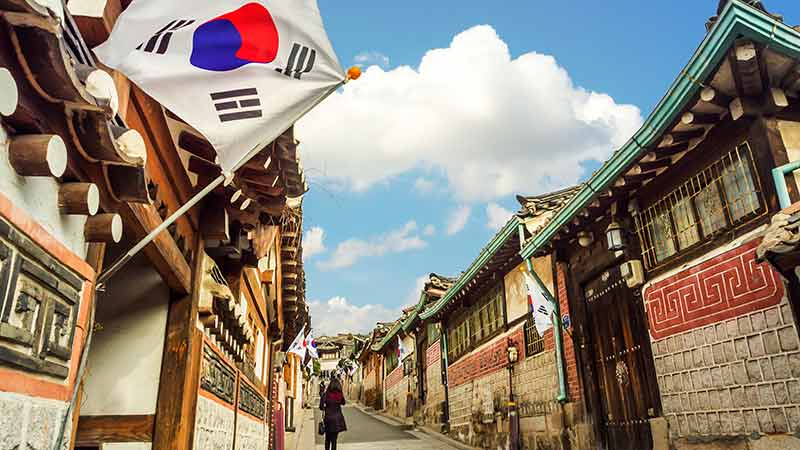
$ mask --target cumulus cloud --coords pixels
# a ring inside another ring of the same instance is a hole
[[[508,221],[512,216],[513,212],[500,206],[496,203],[493,202],[486,205],[487,224],[487,228],[493,231],[496,231],[505,226]]]
[[[375,51],[364,51],[357,54],[354,58],[354,60],[357,64],[366,65],[374,64],[385,68],[389,66],[390,61],[389,57],[379,52]]]
[[[329,259],[319,263],[319,267],[324,270],[331,270],[344,268],[352,266],[362,258],[380,256],[390,253],[398,253],[427,247],[427,242],[418,235],[418,224],[414,221],[409,221],[400,228],[381,235],[365,239],[352,238],[338,244]]]
[[[426,226],[425,226],[422,232],[424,236],[432,236],[434,235],[436,231],[436,227],[434,225],[430,224]]]
[[[471,208],[465,204],[450,212],[446,227],[446,235],[453,235],[458,233],[463,230],[468,220],[471,213]]]
[[[429,275],[423,275],[416,278],[414,285],[404,301],[403,308],[411,306],[415,306],[419,301],[421,294],[423,287],[424,289],[425,282],[429,279]]]
[[[378,304],[368,304],[361,306],[352,304],[345,297],[335,296],[326,301],[314,300],[309,303],[313,327],[317,336],[324,335],[334,335],[340,332],[367,333],[372,330],[378,321],[385,322],[397,319],[400,315],[400,310],[394,310]]]
[[[462,202],[487,202],[514,193],[536,193],[577,182],[583,174],[583,164],[592,160],[604,160],[642,124],[638,107],[618,103],[610,96],[575,85],[566,71],[553,56],[532,52],[512,58],[508,47],[492,27],[483,25],[470,28],[454,37],[449,47],[429,50],[416,68],[403,65],[389,70],[371,65],[357,82],[350,83],[323,102],[298,123],[298,135],[304,143],[305,157],[310,166],[326,167],[325,181],[335,187],[360,191],[414,169],[442,171],[449,190]]]
[[[303,259],[305,260],[315,255],[322,253],[326,250],[324,243],[324,230],[320,227],[313,227],[303,233]]]

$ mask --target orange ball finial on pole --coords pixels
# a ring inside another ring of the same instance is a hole
[[[358,66],[351,66],[347,71],[347,79],[348,81],[352,80],[356,80],[361,76],[362,72],[360,67]]]

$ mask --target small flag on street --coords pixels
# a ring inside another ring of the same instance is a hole
[[[216,150],[222,170],[229,172],[236,169],[287,129],[324,97],[334,91],[346,78],[326,34],[316,0],[194,0],[188,9],[185,1],[135,0],[120,15],[107,41],[93,49],[102,63],[121,72],[157,101],[204,135]]]
[[[306,349],[304,344],[305,336],[305,331],[304,326],[293,341],[287,352],[295,354],[299,356],[301,360],[304,360],[306,355]]]

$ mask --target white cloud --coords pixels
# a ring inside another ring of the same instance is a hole
[[[367,240],[352,238],[338,244],[330,258],[319,263],[319,267],[324,270],[338,269],[353,266],[360,258],[379,256],[389,253],[398,253],[423,248],[428,244],[418,234],[418,227],[416,221],[409,221],[402,227],[379,236],[372,237]]]
[[[419,301],[421,293],[426,281],[428,281],[429,277],[428,275],[423,275],[415,279],[414,285],[412,289],[407,296],[402,307],[405,308],[411,306],[415,306]]]
[[[419,192],[425,194],[431,193],[434,190],[435,186],[434,182],[426,178],[418,177],[414,183],[414,188]]]
[[[320,227],[313,227],[303,233],[303,259],[304,261],[317,254],[323,253],[326,249],[324,242],[324,230]]]
[[[402,66],[387,70],[377,66],[370,66],[358,81],[350,83],[320,104],[298,124],[298,136],[304,143],[307,165],[326,168],[325,181],[340,188],[362,191],[413,169],[441,171],[445,176],[448,189],[462,202],[487,202],[514,193],[533,194],[578,182],[583,173],[582,163],[591,160],[604,160],[642,124],[641,112],[635,106],[617,104],[611,96],[574,85],[568,73],[552,56],[531,52],[512,59],[508,47],[490,26],[475,26],[455,36],[449,47],[429,50],[416,68]]]
[[[446,235],[453,235],[458,233],[463,230],[468,220],[471,213],[471,208],[466,205],[462,205],[450,213],[447,223],[446,230]]]
[[[309,304],[313,327],[317,336],[324,335],[334,335],[340,332],[369,333],[378,321],[385,322],[396,320],[400,315],[400,310],[394,310],[378,304],[369,304],[360,306],[350,303],[346,298],[337,296],[325,301],[313,300]]]
[[[424,236],[432,236],[434,235],[436,231],[436,227],[434,225],[430,224],[426,226],[425,226],[422,232]]]
[[[487,228],[493,231],[496,231],[505,226],[508,221],[512,216],[513,212],[502,207],[496,203],[488,203],[486,207],[487,223]]]
[[[389,66],[390,61],[389,57],[379,52],[375,51],[363,51],[358,54],[354,57],[354,61],[359,64],[365,65],[374,64],[385,68]]]

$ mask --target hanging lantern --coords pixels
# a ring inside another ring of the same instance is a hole
[[[608,249],[610,251],[619,251],[625,249],[625,244],[623,238],[623,228],[616,220],[612,220],[606,230],[606,234]]]

